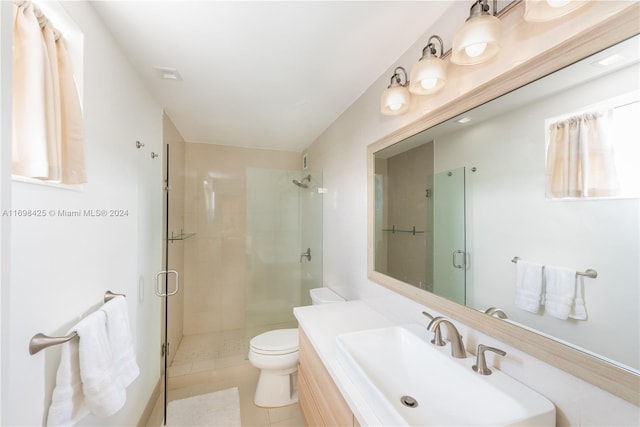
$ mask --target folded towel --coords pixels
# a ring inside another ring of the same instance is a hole
[[[77,423],[89,413],[85,403],[80,376],[79,355],[79,348],[78,339],[75,338],[61,345],[61,357],[56,377],[56,385],[53,392],[52,399],[48,412],[47,421],[47,426],[70,426]],[[73,331],[68,332],[70,335]]]
[[[127,304],[124,296],[118,296],[113,298],[102,306],[101,309],[106,315],[107,323],[107,333],[112,353],[112,357],[116,376],[122,387],[126,387],[132,383],[139,374],[139,368],[137,364],[131,335]]]
[[[542,276],[543,266],[540,264],[518,260],[516,267],[516,292],[515,303],[518,308],[534,313],[538,313],[542,300]]]
[[[578,320],[587,320],[587,316],[586,307],[583,296],[584,292],[583,287],[583,277],[576,277],[576,287],[575,298],[568,317]]]
[[[567,319],[574,304],[576,293],[576,271],[567,268],[550,266],[545,266],[544,270],[545,284],[545,311],[553,316],[563,320]]]
[[[86,404],[90,412],[99,417],[107,417],[121,409],[125,402],[126,398],[125,390],[116,377],[112,349],[108,338],[106,324],[106,313],[100,310],[91,314],[82,320],[76,325],[75,329],[79,336],[79,361],[82,386]]]

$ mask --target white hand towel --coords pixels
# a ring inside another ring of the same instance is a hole
[[[565,321],[568,317],[575,300],[576,276],[576,271],[567,268],[550,266],[545,266],[544,271],[546,292],[545,293],[545,311],[551,315]]]
[[[583,279],[582,277],[576,277],[576,289],[575,298],[570,312],[569,317],[578,320],[587,320],[587,316],[586,307],[584,300]]]
[[[540,264],[518,260],[516,267],[516,292],[515,303],[518,308],[534,313],[538,313],[541,304],[542,294],[542,276],[543,266]]]
[[[91,314],[77,324],[75,328],[80,338],[79,343],[79,351],[80,373],[85,401],[90,412],[99,417],[108,417],[121,409],[125,402],[126,398],[125,390],[116,377],[112,349],[108,338],[106,326],[106,313],[100,310]]]
[[[131,335],[127,304],[124,296],[118,296],[113,298],[102,306],[101,310],[106,314],[107,324],[107,333],[112,352],[113,361],[116,375],[122,387],[126,387],[132,383],[139,374],[139,368],[137,364]]]
[[[61,345],[61,358],[56,377],[56,385],[53,392],[52,399],[48,412],[47,421],[47,426],[71,426],[77,423],[89,413],[85,403],[80,376],[79,355],[79,350],[78,339],[76,338]],[[73,331],[68,332],[70,335]]]

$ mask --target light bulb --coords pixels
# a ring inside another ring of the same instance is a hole
[[[562,7],[569,3],[571,1],[569,0],[547,0],[547,2],[550,7],[557,8]]]
[[[436,78],[427,78],[421,80],[420,83],[422,87],[423,88],[427,90],[432,89],[435,87],[438,81]]]
[[[476,43],[465,47],[465,52],[467,56],[474,58],[479,56],[483,54],[486,49],[487,45],[487,43]]]
[[[496,17],[489,14],[481,14],[483,15],[470,17],[456,33],[453,40],[452,49],[451,62],[460,65],[475,65],[486,61],[496,56],[500,50],[501,28],[501,21]]]
[[[589,3],[592,0],[525,0],[525,20],[532,22],[540,22],[553,20],[569,14]]]
[[[399,85],[388,87],[381,96],[381,112],[386,115],[397,115],[402,114],[409,109],[410,97],[408,89],[405,86]]]

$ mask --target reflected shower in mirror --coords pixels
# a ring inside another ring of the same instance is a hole
[[[638,57],[640,46],[638,36],[384,149],[374,153],[374,271],[483,312],[497,306],[513,322],[615,362],[629,370],[640,371],[640,203],[637,185],[640,181],[637,164],[640,159],[637,142],[640,93]],[[551,304],[544,305],[545,295],[552,300],[553,270],[597,270],[597,279],[573,274],[573,279],[560,285],[561,291],[584,299],[585,316],[556,316]],[[548,282],[539,279],[539,308],[528,312],[515,304],[518,265],[511,262],[514,256],[545,268]],[[619,119],[607,122],[604,133],[595,133],[589,119],[602,113]],[[549,170],[557,169],[553,178],[567,187],[566,196],[548,192]],[[610,339],[624,330],[625,340]],[[566,134],[561,141],[559,131]]]

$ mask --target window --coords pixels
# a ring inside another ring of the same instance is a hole
[[[83,121],[78,86],[74,70],[77,66],[77,54],[72,55],[67,46],[67,36],[61,32],[36,4],[26,1],[14,5],[15,17],[14,23],[13,86],[13,112],[12,173],[16,176],[36,181],[76,185],[86,182]],[[70,29],[69,20],[60,19],[61,14],[51,9],[66,30]],[[70,30],[71,39],[76,42],[78,32]],[[72,50],[77,52],[75,43]]]
[[[637,94],[609,101],[584,111],[547,120],[546,194],[548,198],[572,199],[599,198],[640,198],[640,175],[638,165],[640,158],[640,140],[638,133],[637,119],[640,115],[640,102]]]

